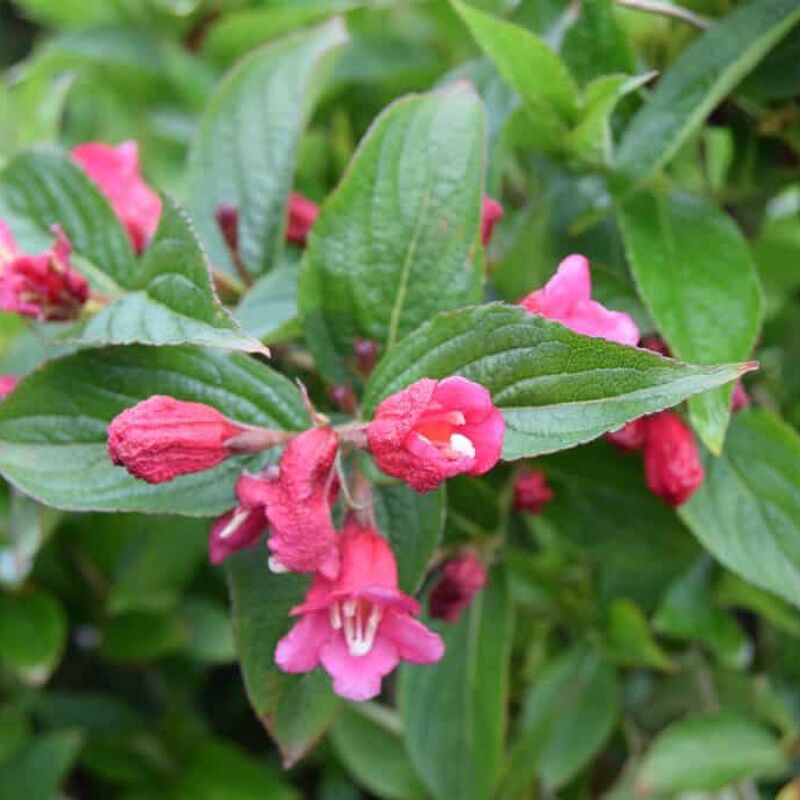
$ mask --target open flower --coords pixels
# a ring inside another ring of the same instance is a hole
[[[70,265],[71,245],[63,231],[57,226],[53,227],[55,242],[50,249],[35,255],[30,255],[20,252],[8,227],[0,222],[0,309],[32,318],[48,321],[67,321],[77,318],[83,305],[89,297],[89,285],[85,278]]]
[[[545,473],[541,470],[535,470],[524,468],[518,473],[514,485],[514,495],[513,504],[516,511],[538,514],[546,504],[553,499],[553,492],[548,484]]]
[[[242,475],[237,484],[237,497],[242,508],[262,508],[270,526],[269,549],[271,553],[270,566],[274,571],[319,572],[329,578],[335,577],[339,568],[339,554],[336,542],[337,536],[331,518],[331,491],[335,475],[333,468],[338,446],[337,436],[331,428],[313,428],[293,438],[283,450],[278,471],[260,476]]]
[[[110,424],[108,430],[108,449],[111,460],[116,464],[123,466],[136,477],[151,483],[160,483],[173,480],[177,476],[211,469],[236,452],[229,444],[234,438],[247,432],[246,428],[230,420],[215,408],[201,403],[181,401],[169,396],[155,395],[120,413]]]
[[[484,196],[482,200],[481,219],[481,241],[484,246],[488,244],[490,240],[495,226],[502,218],[504,214],[503,206],[499,202],[488,196]]]
[[[142,178],[137,141],[130,140],[114,146],[101,142],[88,142],[75,147],[71,152],[72,159],[80,166],[109,202],[117,216],[123,224],[136,251],[142,252],[157,229],[161,213],[161,200],[158,195]]]
[[[555,274],[543,288],[534,291],[520,301],[520,305],[529,312],[558,322],[577,333],[604,339],[626,345],[636,345],[639,340],[639,331],[633,319],[627,313],[608,310],[601,304],[591,299],[591,278],[588,259],[581,255],[570,255],[561,262]]]
[[[439,581],[431,591],[429,598],[429,607],[431,616],[452,623],[457,622],[463,612],[470,604],[477,593],[485,586],[487,578],[486,566],[480,558],[473,553],[465,553],[447,561],[444,565]]]
[[[705,474],[693,433],[678,414],[672,411],[665,411],[646,417],[647,427],[644,448],[644,460],[646,481],[649,489],[670,505],[678,506],[686,502],[704,481]]]
[[[257,542],[267,526],[267,521],[262,508],[245,508],[238,506],[217,518],[212,526],[209,541],[209,558],[211,563],[215,565],[222,563],[228,557],[239,550],[250,546]]]
[[[340,536],[341,570],[337,579],[333,581],[317,574],[303,603],[292,609],[291,615],[301,618],[276,647],[275,662],[284,671],[294,673],[308,672],[320,665],[332,676],[334,692],[351,700],[366,701],[380,694],[382,678],[396,667],[400,660],[421,664],[434,663],[442,657],[444,650],[442,640],[413,617],[420,612],[417,601],[398,590],[396,561],[388,543],[378,532],[349,517]]]
[[[309,232],[320,212],[319,205],[298,193],[292,193],[289,198],[286,240],[301,247],[306,245]]]
[[[401,479],[420,492],[430,491],[446,479],[459,474],[481,475],[493,468],[501,456],[505,424],[502,415],[493,403],[490,394],[483,386],[459,376],[454,376],[441,381],[422,379],[389,397],[381,403],[367,429],[368,444],[378,466],[386,473]]]

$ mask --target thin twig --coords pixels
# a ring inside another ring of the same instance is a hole
[[[678,19],[702,30],[709,28],[712,21],[687,9],[662,0],[615,0],[619,6]]]

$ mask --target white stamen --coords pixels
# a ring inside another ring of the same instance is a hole
[[[354,633],[353,616],[345,614],[343,621],[344,633],[345,639],[349,648],[351,643],[354,639]]]
[[[331,626],[334,630],[338,630],[342,628],[342,621],[340,608],[338,603],[334,603],[330,608],[329,612],[330,614],[330,622]]]
[[[449,444],[450,448],[458,454],[467,456],[472,458],[477,454],[474,446],[470,439],[463,435],[458,433],[453,433],[450,437]]]
[[[268,559],[268,566],[270,571],[275,574],[284,574],[289,572],[288,568],[284,565],[274,556],[270,556]]]
[[[355,616],[357,609],[357,600],[351,598],[342,603],[342,609],[345,616],[351,618]]]
[[[345,617],[345,638],[349,653],[354,656],[363,656],[369,653],[374,645],[375,639],[382,616],[382,609],[377,606],[372,606],[365,625],[364,615],[366,610],[360,605],[354,618],[350,617]],[[349,620],[351,624],[347,625]]]
[[[224,539],[232,534],[237,530],[241,523],[245,521],[249,514],[248,509],[240,508],[235,511],[230,520],[223,530],[219,534],[219,539]]]

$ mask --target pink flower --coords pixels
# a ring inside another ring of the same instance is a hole
[[[503,206],[497,201],[488,196],[484,196],[482,202],[481,227],[481,241],[484,246],[488,244],[491,238],[496,223],[500,221],[504,214]]]
[[[54,226],[55,242],[50,249],[36,255],[20,253],[8,227],[3,224],[0,228],[0,309],[32,318],[48,321],[65,321],[77,318],[83,305],[89,297],[89,285],[85,278],[70,265],[71,244],[59,226]]]
[[[459,376],[454,376],[441,381],[422,379],[385,399],[380,405],[367,429],[368,445],[379,468],[388,474],[400,478],[419,492],[430,491],[446,479],[459,474],[481,475],[493,468],[501,456],[505,425],[503,417],[492,401],[490,394],[483,386]]]
[[[647,417],[643,417],[632,420],[619,429],[606,434],[606,439],[619,449],[628,452],[639,450],[644,446],[647,433]]]
[[[336,533],[331,518],[331,490],[335,475],[333,468],[338,446],[337,435],[329,428],[313,428],[293,438],[283,451],[277,473],[259,477],[243,474],[237,484],[237,497],[242,508],[263,508],[271,529],[268,546],[271,553],[270,566],[275,571],[320,572],[328,578],[335,578],[339,568],[339,555],[336,543]]]
[[[401,660],[419,664],[435,663],[445,652],[442,640],[413,617],[419,613],[419,603],[398,589],[397,570],[394,556],[386,540],[371,527],[361,526],[352,516],[346,522],[340,537],[341,571],[336,581],[316,575],[303,603],[292,609],[291,615],[302,617],[277,645],[275,659],[280,669],[292,673],[308,672],[320,665],[332,676],[334,692],[348,699],[358,701],[368,700],[380,694],[382,678],[393,670]]]
[[[216,566],[238,550],[249,547],[257,541],[267,526],[267,521],[262,508],[255,508],[249,509],[239,506],[217,518],[212,526],[209,542],[209,552],[210,562]]]
[[[644,448],[644,460],[646,481],[649,489],[670,505],[678,506],[687,501],[703,482],[705,475],[693,433],[678,415],[671,411],[663,411],[646,418],[647,430]]]
[[[471,603],[476,593],[486,585],[487,573],[484,563],[473,553],[467,553],[449,560],[443,566],[441,578],[430,593],[429,606],[431,616],[452,623],[457,622],[463,612]]]
[[[20,377],[12,375],[0,375],[0,399],[3,399],[9,395],[16,387],[20,381]]]
[[[124,466],[132,475],[150,483],[168,482],[181,475],[207,470],[216,466],[235,452],[227,445],[233,437],[245,433],[246,429],[228,419],[216,409],[201,403],[181,401],[169,396],[155,395],[120,413],[108,426],[108,452],[113,463]]]
[[[157,193],[142,179],[138,147],[136,141],[130,140],[114,146],[101,142],[88,142],[75,147],[71,152],[72,159],[79,165],[107,199],[125,228],[137,254],[144,249],[156,231],[161,213],[161,201]]]
[[[731,409],[734,413],[749,407],[752,404],[750,398],[741,381],[737,381],[732,392],[731,399]]]
[[[643,348],[648,349],[661,355],[667,357],[671,357],[671,353],[669,348],[665,341],[659,336],[655,334],[652,334],[642,339],[641,344]]]
[[[639,331],[633,319],[627,313],[611,311],[591,299],[591,279],[588,260],[582,255],[570,255],[561,262],[555,274],[543,288],[533,291],[519,302],[528,312],[559,322],[577,333],[605,339],[627,345],[636,345],[639,339]]]
[[[554,495],[547,482],[545,473],[541,470],[521,469],[515,481],[514,488],[514,507],[516,511],[538,514],[546,504],[552,500]]]
[[[308,234],[319,213],[319,208],[317,204],[298,193],[292,193],[289,198],[287,230],[286,235],[287,241],[302,247],[306,245]]]

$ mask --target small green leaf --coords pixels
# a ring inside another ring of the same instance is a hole
[[[177,652],[184,648],[188,639],[188,632],[179,619],[171,612],[157,612],[129,611],[113,617],[107,622],[102,635],[101,652],[104,657],[112,661],[127,663],[149,662]]]
[[[643,666],[666,671],[674,669],[675,665],[651,634],[646,617],[638,606],[626,599],[617,599],[609,606],[603,640],[603,649],[606,657],[614,663],[626,666]]]
[[[728,713],[699,717],[675,723],[658,736],[648,751],[638,773],[636,785],[639,796],[669,794],[690,790],[704,791],[718,789],[741,780],[779,773],[786,766],[776,737],[760,724],[751,719]]]
[[[295,386],[282,376],[243,354],[187,347],[159,347],[128,346],[80,352],[51,362],[27,377],[0,406],[0,472],[25,493],[49,505],[72,510],[129,511],[211,516],[229,509],[235,504],[233,487],[243,464],[256,462],[234,458],[209,471],[180,477],[169,483],[154,485],[135,479],[122,468],[112,465],[107,453],[107,425],[126,408],[154,394],[166,394],[184,400],[208,403],[239,422],[288,430],[304,429],[309,422]]]
[[[422,377],[443,378],[458,373],[487,387],[503,413],[507,426],[503,458],[516,459],[564,449],[591,440],[629,420],[677,404],[693,394],[728,383],[752,367],[748,365],[693,366],[666,359],[645,350],[578,335],[558,324],[527,313],[521,308],[500,304],[491,304],[439,315],[406,338],[378,366],[365,389],[364,412],[369,417],[383,398]]]
[[[235,661],[235,651],[232,624],[226,609],[218,604],[199,597],[188,597],[177,610],[181,621],[188,632],[187,650],[196,660],[209,664],[226,664]]]
[[[630,264],[641,294],[656,325],[676,356],[695,363],[708,364],[745,359],[750,355],[760,326],[763,302],[759,281],[747,242],[729,217],[701,198],[675,193],[639,192],[618,206],[618,215]],[[706,445],[717,455],[721,451],[730,415],[730,386],[690,399],[691,421]]]
[[[476,596],[457,624],[425,621],[444,638],[446,651],[441,661],[433,665],[402,665],[400,672],[400,706],[406,727],[405,742],[411,761],[436,800],[488,800],[492,795],[499,776],[505,734],[509,660],[512,623],[510,601],[506,577],[501,569],[495,568],[490,574],[487,587]]]
[[[702,486],[678,512],[701,543],[723,564],[757,586],[771,591],[800,607],[800,435],[768,411],[752,410],[738,413],[730,430],[725,450],[719,458],[705,458],[706,479]]]
[[[639,182],[668,162],[688,137],[700,127],[710,112],[737,84],[791,29],[800,19],[800,7],[795,0],[751,0],[736,8],[687,47],[660,80],[652,96],[630,123],[621,142],[616,163],[617,171],[629,182]]]
[[[337,190],[328,198],[313,229],[300,274],[300,307],[307,339],[321,372],[341,383],[351,379],[347,361],[352,361],[354,336],[375,340],[386,351],[434,313],[479,300],[482,270],[478,243],[485,154],[485,114],[473,87],[460,83],[423,95],[402,98],[382,113],[367,134]]]
[[[238,209],[238,245],[243,262],[252,273],[260,274],[276,264],[283,245],[287,199],[291,189],[299,140],[313,104],[328,56],[347,41],[347,33],[341,20],[337,18],[319,27],[264,46],[243,59],[231,70],[207,105],[190,152],[188,166],[188,187],[189,207],[203,243],[208,249],[212,263],[232,270],[231,259],[215,219],[216,208],[223,202]]]
[[[298,335],[302,331],[298,319],[297,283],[298,279],[298,268],[296,264],[284,262],[260,278],[248,291],[236,309],[235,315],[242,327],[253,336],[268,344],[283,341]]]
[[[58,795],[61,786],[77,757],[82,744],[82,737],[74,731],[59,731],[41,735],[23,746],[12,759],[0,765],[0,800],[51,800]]]
[[[31,731],[31,725],[26,715],[16,706],[9,704],[5,704],[0,707],[0,764],[12,757],[30,737]]]

